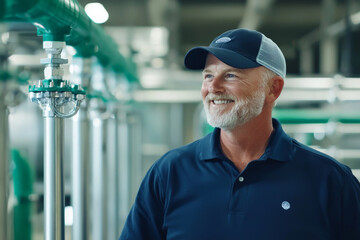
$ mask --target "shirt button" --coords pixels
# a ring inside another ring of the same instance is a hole
[[[239,182],[243,182],[244,180],[244,176],[243,178],[242,176],[238,178]]]

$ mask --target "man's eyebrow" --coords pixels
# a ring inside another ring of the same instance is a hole
[[[201,72],[204,74],[204,73],[208,73],[212,71],[209,71],[211,70],[205,69]]]
[[[236,72],[243,73],[244,71],[243,69],[233,68],[225,68],[227,69],[223,69],[222,72]],[[206,73],[211,73],[212,71],[208,69],[204,69],[202,72],[203,74]]]

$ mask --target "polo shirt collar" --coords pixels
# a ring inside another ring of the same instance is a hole
[[[219,159],[223,159],[226,157],[225,156],[222,151],[220,141],[220,130],[219,128],[215,128],[213,132],[204,137],[204,138],[200,140],[199,155],[199,159],[202,160]]]
[[[291,138],[284,132],[280,123],[278,120],[273,118],[272,121],[274,130],[270,137],[269,142],[264,154],[268,154],[267,157],[274,160],[283,161],[287,161],[291,160],[292,153],[293,149],[293,143]]]
[[[268,159],[268,158],[279,161],[287,161],[291,159],[292,145],[292,140],[283,130],[280,123],[277,119],[272,119],[274,130],[270,137],[268,145],[263,155],[259,159]],[[199,153],[199,159],[202,160],[218,159],[223,160],[227,158],[223,153],[221,148],[220,139],[220,128],[215,128],[213,132],[209,134],[200,140]]]

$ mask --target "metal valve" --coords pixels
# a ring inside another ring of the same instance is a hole
[[[82,100],[85,100],[85,92],[79,85],[71,84],[66,80],[62,79],[64,72],[60,64],[65,64],[69,61],[61,58],[61,51],[65,46],[65,42],[53,41],[44,41],[43,47],[47,53],[48,58],[41,59],[41,63],[45,65],[44,73],[45,79],[37,81],[37,84],[29,86],[29,97],[32,102],[37,102],[43,110],[44,117],[51,117],[58,116],[56,117],[66,118],[74,116],[78,111]],[[70,106],[71,110],[68,110]]]

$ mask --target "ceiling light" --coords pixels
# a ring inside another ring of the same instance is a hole
[[[88,3],[85,7],[85,11],[86,13],[95,23],[100,24],[101,24],[107,21],[109,17],[109,15],[108,13],[102,4],[100,3],[94,2],[96,3]]]
[[[351,20],[354,25],[356,25],[360,24],[360,12],[358,12],[356,13],[351,16]]]

